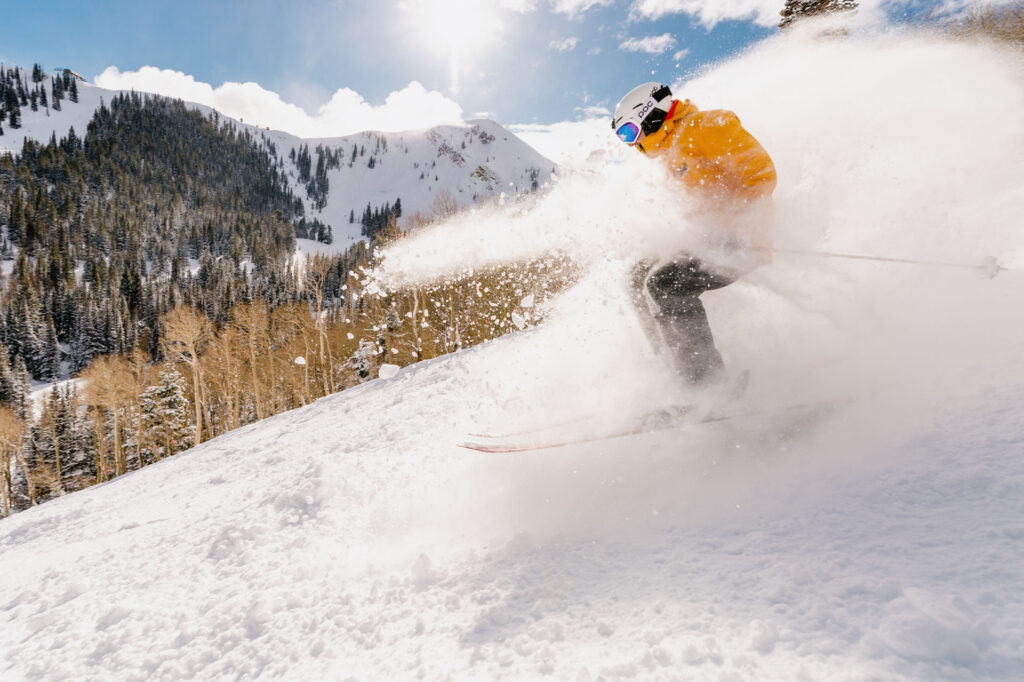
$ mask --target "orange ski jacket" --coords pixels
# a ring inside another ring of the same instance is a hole
[[[665,121],[658,131],[643,138],[636,147],[649,156],[662,159],[667,163],[669,172],[697,197],[718,206],[742,204],[769,197],[776,186],[777,178],[774,164],[766,151],[754,137],[743,128],[736,114],[725,110],[700,111],[691,101],[674,100]]]

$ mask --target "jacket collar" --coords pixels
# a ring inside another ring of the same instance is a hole
[[[665,121],[657,131],[644,137],[642,141],[636,145],[637,149],[643,153],[654,154],[664,150],[667,145],[669,136],[681,123],[685,119],[699,110],[691,101],[687,100],[674,100],[670,108]]]

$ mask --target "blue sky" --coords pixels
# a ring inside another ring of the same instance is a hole
[[[47,68],[70,67],[91,80],[113,65],[124,75],[148,65],[182,74],[216,89],[226,82],[255,82],[265,91],[314,115],[340,88],[353,91],[345,102],[363,98],[367,118],[392,94],[415,82],[457,104],[465,118],[483,113],[504,123],[547,123],[578,119],[597,108],[610,108],[630,87],[648,80],[672,81],[772,34],[783,0],[297,0],[176,0],[172,2],[129,0],[0,0],[0,59],[26,67],[37,61]],[[153,85],[140,75],[133,80],[108,78],[100,84],[158,90],[187,97],[193,90]],[[421,107],[415,97],[405,98],[405,108]],[[245,110],[260,119],[256,104]]]
[[[449,35],[422,36],[411,8],[402,9],[397,1],[258,0],[143,2],[136,0],[48,1],[2,0],[4,21],[0,29],[0,56],[8,63],[73,68],[91,80],[112,64],[124,72],[148,65],[179,71],[216,86],[226,81],[253,81],[312,112],[339,88],[351,88],[373,103],[415,80],[456,100],[468,115],[485,111],[504,122],[550,122],[578,117],[578,107],[609,104],[637,82],[656,79],[667,80],[767,35],[771,30],[750,21],[724,21],[710,30],[683,12],[645,20],[630,10],[633,0],[627,0],[570,14],[538,1],[530,12],[513,11],[488,2],[498,27],[458,57],[458,92],[452,91],[449,43],[465,31],[458,2],[441,3],[426,9],[445,16]],[[623,43],[668,33],[673,41],[661,53],[631,52],[620,47]],[[689,52],[677,62],[672,58],[682,49]]]

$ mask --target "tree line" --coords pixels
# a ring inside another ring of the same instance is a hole
[[[296,236],[330,237],[330,227],[304,217],[303,205],[289,189],[284,162],[271,140],[163,97],[124,93],[100,105],[81,136],[74,129],[45,141],[26,140],[19,155],[0,155],[0,255],[6,264],[0,275],[0,497],[5,514],[132,471],[232,429],[372,378],[382,361],[403,365],[493,338],[530,318],[530,310],[515,311],[515,301],[555,289],[573,276],[571,264],[560,258],[446,280],[413,290],[387,294],[374,290],[367,278],[377,247],[402,236],[396,225],[401,202],[368,210],[373,235],[332,257],[295,258]],[[456,211],[454,199],[441,193],[429,216],[408,216],[403,220],[414,229]],[[31,380],[53,382],[44,397],[30,400]],[[60,385],[57,380],[73,374],[82,381]],[[324,164],[335,163],[324,150]]]
[[[133,471],[231,430],[372,379],[384,362],[403,366],[468,347],[541,320],[540,303],[576,279],[576,269],[570,260],[558,253],[528,262],[449,277],[423,286],[392,292],[381,291],[370,278],[379,247],[404,236],[392,221],[371,246],[361,242],[342,255],[312,257],[297,272],[301,293],[294,300],[272,304],[258,296],[234,305],[223,322],[212,319],[196,306],[182,303],[160,315],[160,359],[155,362],[139,347],[93,358],[74,384],[54,385],[35,416],[22,388],[16,388],[10,403],[0,408],[0,466],[7,474],[0,487],[4,515]],[[0,352],[0,389],[4,387],[3,356]],[[442,211],[451,204],[440,200],[434,207]]]

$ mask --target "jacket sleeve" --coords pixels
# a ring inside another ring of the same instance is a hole
[[[743,200],[754,200],[770,196],[776,186],[777,178],[775,167],[768,153],[754,137],[743,128],[737,116],[729,111],[720,110],[705,112],[700,138],[703,154],[717,165],[723,181],[735,198]]]

